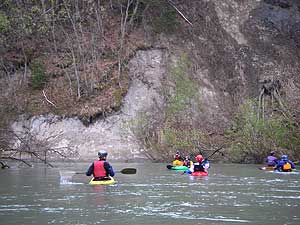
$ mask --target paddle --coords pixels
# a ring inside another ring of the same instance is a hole
[[[205,158],[205,160],[207,160],[211,157],[216,153],[220,151],[220,150],[224,148],[222,147],[224,146],[220,147],[213,152],[212,154]]]
[[[220,150],[224,148],[222,147],[224,146],[220,147],[217,149],[210,155],[203,160],[203,165],[205,162],[206,161],[216,153],[220,151]],[[187,173],[187,171],[185,171],[180,175],[183,175]]]
[[[115,171],[115,173],[130,174],[136,174],[137,170],[134,168],[125,168],[120,171]],[[75,172],[75,174],[86,174],[83,172]]]
[[[173,166],[171,165],[167,165],[167,167],[166,165],[167,169],[172,169]]]

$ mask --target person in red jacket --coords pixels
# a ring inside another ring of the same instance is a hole
[[[93,181],[94,180],[96,181],[103,180],[110,180],[110,177],[112,177],[115,175],[114,171],[112,167],[106,160],[108,153],[105,151],[102,150],[98,152],[98,154],[99,160],[94,161],[87,170],[86,175],[89,176],[93,175],[94,177]]]

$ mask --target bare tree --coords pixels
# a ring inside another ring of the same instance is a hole
[[[3,160],[10,160],[19,161],[29,166],[32,166],[31,162],[37,160],[44,163],[52,168],[54,166],[49,162],[48,157],[53,156],[57,156],[61,158],[68,159],[66,152],[69,155],[76,155],[77,153],[68,147],[55,147],[54,143],[56,143],[60,135],[58,134],[52,135],[47,138],[42,140],[37,137],[37,135],[30,132],[29,129],[26,129],[22,132],[18,132],[18,133],[8,129],[0,129],[0,163],[3,169],[4,168],[9,166]]]

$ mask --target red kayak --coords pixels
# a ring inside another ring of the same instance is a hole
[[[191,176],[208,176],[208,172],[204,172],[199,171],[191,173]]]

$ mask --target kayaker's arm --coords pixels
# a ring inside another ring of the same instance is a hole
[[[94,164],[93,162],[86,172],[86,176],[91,176],[93,174],[94,168]]]
[[[115,175],[114,171],[111,165],[107,162],[105,162],[104,165],[104,167],[108,175],[112,177]]]
[[[291,168],[294,169],[295,169],[295,164],[291,161],[290,160]]]

